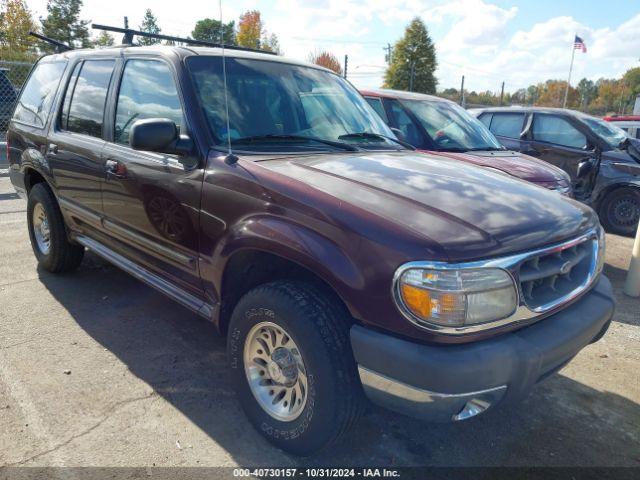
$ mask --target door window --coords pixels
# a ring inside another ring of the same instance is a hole
[[[587,141],[585,135],[580,132],[567,121],[560,117],[553,115],[536,114],[534,118],[533,127],[532,131],[534,140],[545,142],[567,147],[581,149],[586,147]]]
[[[515,139],[519,139],[522,132],[525,115],[524,113],[494,113],[490,125],[490,131],[495,135]]]
[[[376,97],[365,97],[365,99],[369,104],[383,120],[388,121],[381,99]]]
[[[169,66],[164,62],[157,60],[130,60],[126,64],[121,83],[118,97],[115,122],[115,143],[128,144],[131,127],[135,121],[148,118],[163,118],[172,120],[177,125],[180,132],[184,133],[185,123],[180,100],[174,79]]]
[[[67,62],[41,62],[36,66],[23,90],[16,108],[14,118],[19,121],[38,127],[44,127],[48,117],[55,94]]]
[[[490,113],[483,113],[477,118],[488,128],[489,128],[491,123],[492,118],[492,114]]]
[[[402,131],[405,137],[405,141],[413,145],[418,147],[423,145],[423,139],[418,127],[402,106],[400,104],[397,100],[392,100],[390,103],[390,114],[397,128]]]
[[[107,94],[115,62],[114,60],[88,60],[83,62],[77,74],[77,78],[74,82],[75,70],[67,89],[61,117],[61,129],[100,138],[102,137],[104,113]]]

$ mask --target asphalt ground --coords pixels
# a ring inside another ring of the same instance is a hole
[[[299,460],[272,447],[249,425],[234,396],[226,366],[224,339],[217,337],[211,325],[145,285],[89,253],[77,273],[57,276],[38,270],[26,230],[26,204],[16,196],[6,176],[0,173],[0,466],[237,466],[379,465],[396,466],[640,466],[640,300],[623,296],[622,288],[633,239],[609,235],[606,271],[614,286],[619,307],[610,330],[601,341],[584,349],[567,367],[537,386],[532,395],[519,405],[494,410],[467,422],[441,425],[427,424],[373,407],[341,443],[313,457]]]

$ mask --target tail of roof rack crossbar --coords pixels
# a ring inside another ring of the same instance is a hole
[[[277,55],[275,52],[272,52],[249,48],[210,42],[194,39],[145,32],[133,29],[109,26],[97,24],[92,24],[90,28],[94,29],[122,33],[124,34],[122,44],[133,44],[133,36],[139,36],[184,43],[189,45],[222,48],[233,50],[238,50]]]
[[[51,38],[32,31],[28,34],[42,41],[50,44],[55,46],[57,53],[64,53],[62,52],[73,50],[73,47],[70,46],[58,41]]]

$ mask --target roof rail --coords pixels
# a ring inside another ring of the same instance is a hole
[[[229,45],[187,38],[157,34],[126,28],[115,27],[98,24],[92,24],[90,28],[113,32],[124,33],[122,44],[133,44],[133,36],[139,36],[184,43],[191,45],[212,47],[229,49],[230,50],[238,50],[277,55],[275,52],[272,52],[249,48],[232,45]]]
[[[73,50],[73,47],[70,46],[58,41],[48,37],[32,31],[30,30],[29,35],[34,37],[42,41],[50,44],[56,46],[56,53],[64,53],[62,52]]]

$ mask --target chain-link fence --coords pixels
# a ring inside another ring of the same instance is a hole
[[[0,60],[0,141],[4,141],[9,121],[11,117],[21,88],[28,76],[33,64],[31,62],[9,61]]]

